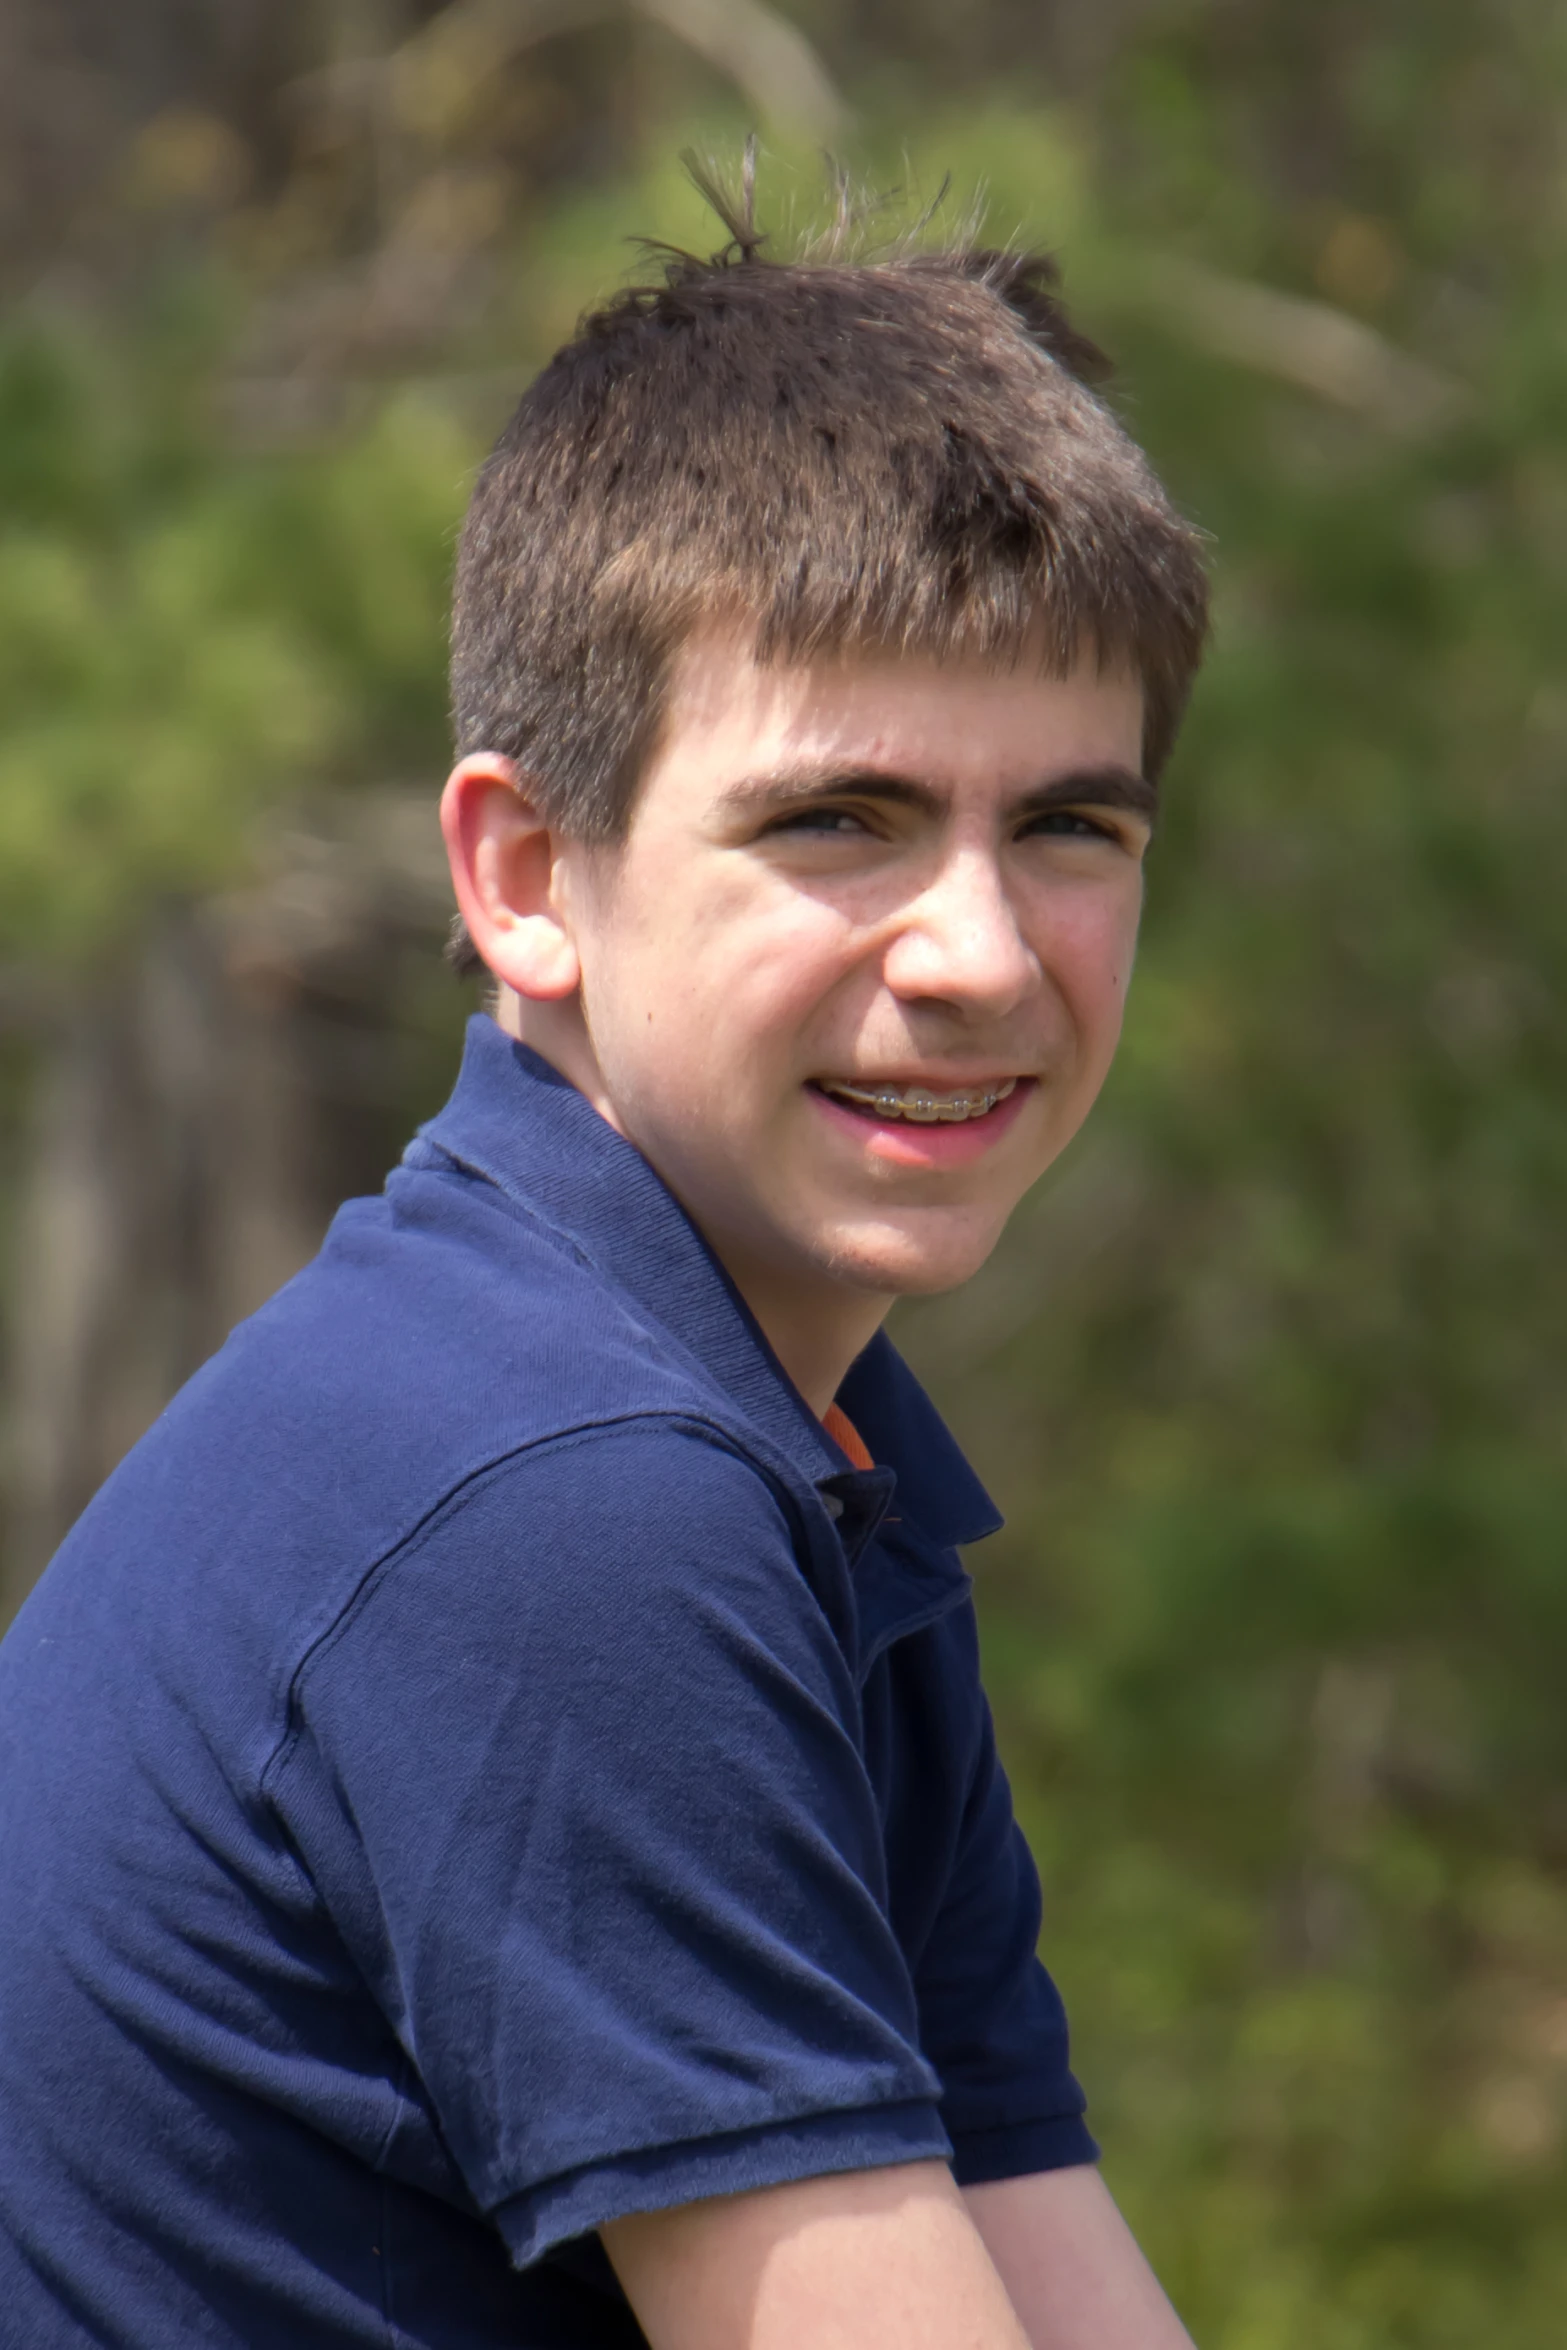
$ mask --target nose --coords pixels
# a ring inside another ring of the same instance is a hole
[[[1040,987],[1043,975],[1040,960],[1024,934],[994,856],[974,845],[951,852],[926,888],[901,910],[899,925],[883,959],[884,978],[893,992],[906,1001],[936,1001],[969,1015],[1000,1016],[1012,1011]]]

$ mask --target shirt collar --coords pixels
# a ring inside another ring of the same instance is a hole
[[[854,1472],[792,1384],[739,1293],[689,1217],[645,1158],[550,1064],[481,1014],[470,1019],[459,1081],[445,1109],[420,1132],[426,1141],[491,1182],[632,1300],[808,1478],[850,1505],[850,1516],[880,1514],[888,1499],[885,1468],[896,1473],[898,1511],[941,1547],[974,1540],[999,1525],[999,1515],[919,1384],[882,1333],[852,1366],[838,1399],[880,1465],[874,1471]]]
[[[947,1547],[973,1543],[996,1531],[1003,1522],[1000,1513],[919,1382],[884,1331],[878,1333],[850,1369],[836,1399],[859,1432],[875,1460],[894,1466],[897,1476],[897,1506],[930,1540]]]

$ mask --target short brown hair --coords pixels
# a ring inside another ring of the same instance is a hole
[[[721,210],[730,242],[711,259],[665,250],[661,282],[627,289],[592,314],[528,389],[482,471],[464,528],[457,568],[451,675],[457,752],[498,751],[524,767],[540,811],[569,834],[609,841],[623,833],[659,724],[671,655],[702,619],[738,614],[755,623],[758,658],[789,661],[849,648],[1014,658],[1035,642],[1062,672],[1090,645],[1102,663],[1130,666],[1144,685],[1146,768],[1155,777],[1167,758],[1202,650],[1208,605],[1199,536],[1174,510],[1141,451],[1089,385],[1109,371],[1102,354],[1068,322],[1049,258],[987,249],[903,250],[869,260],[767,258],[747,200]]]

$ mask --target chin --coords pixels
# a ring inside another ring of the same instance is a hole
[[[952,1290],[971,1278],[989,1258],[1003,1231],[1004,1223],[987,1224],[982,1230],[968,1229],[938,1233],[910,1232],[878,1227],[870,1232],[844,1232],[827,1254],[834,1278],[885,1296],[929,1296]]]

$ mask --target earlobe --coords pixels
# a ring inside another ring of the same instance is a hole
[[[525,999],[557,1002],[576,993],[581,970],[558,884],[558,838],[527,794],[527,780],[512,761],[497,754],[480,752],[464,757],[450,775],[441,800],[441,822],[457,904],[477,951],[494,976]]]

